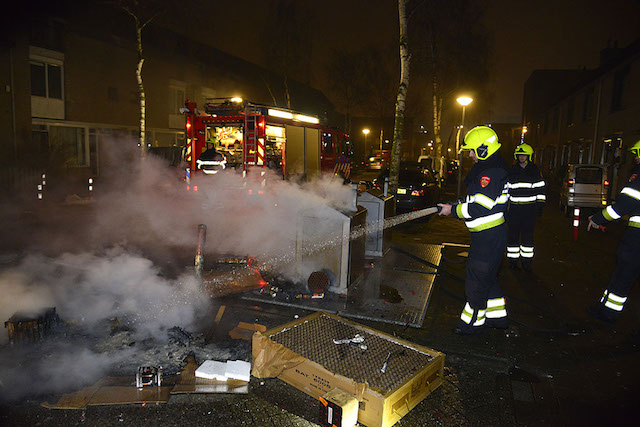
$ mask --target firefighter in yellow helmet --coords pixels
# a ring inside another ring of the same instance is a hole
[[[467,335],[480,333],[485,326],[504,329],[508,327],[505,300],[497,278],[499,268],[506,248],[507,232],[504,215],[508,199],[507,180],[507,167],[499,151],[500,145],[497,135],[490,127],[480,126],[471,129],[466,135],[460,150],[469,150],[469,156],[476,162],[464,181],[466,188],[466,198],[453,204],[438,204],[441,208],[440,215],[450,215],[458,219],[463,219],[471,233],[471,244],[467,260],[465,286],[466,303],[457,326],[453,332],[457,334]]]
[[[615,323],[626,302],[632,285],[640,275],[640,263],[638,259],[640,251],[640,141],[637,141],[630,149],[635,163],[628,181],[618,195],[614,203],[590,217],[587,229],[598,228],[607,222],[619,219],[624,216],[629,215],[628,225],[625,231],[616,251],[616,266],[608,284],[599,302],[588,310],[590,315],[611,324]]]
[[[509,203],[506,216],[508,227],[507,256],[510,269],[517,269],[519,260],[523,269],[528,272],[533,271],[531,266],[534,255],[534,229],[537,217],[541,216],[546,199],[546,184],[539,169],[532,161],[534,151],[530,145],[524,143],[517,146],[514,152],[515,163],[509,171],[508,185],[509,189]]]

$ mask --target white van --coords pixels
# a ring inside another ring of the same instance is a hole
[[[560,207],[565,213],[570,214],[570,208],[577,207],[601,208],[607,205],[607,196],[609,184],[606,166],[597,164],[569,164],[566,171],[560,193]]]

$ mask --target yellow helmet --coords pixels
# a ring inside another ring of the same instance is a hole
[[[514,152],[514,159],[517,160],[519,155],[528,155],[529,157],[528,161],[531,161],[533,156],[534,151],[532,147],[528,144],[524,143],[517,146]]]
[[[486,126],[477,126],[470,130],[465,136],[464,141],[461,147],[462,150],[474,150],[477,158],[481,160],[485,160],[492,155],[499,149],[501,145],[498,141],[498,137],[494,130]]]
[[[633,154],[638,157],[640,157],[640,140],[630,147],[629,151]]]

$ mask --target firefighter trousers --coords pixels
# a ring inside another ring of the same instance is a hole
[[[507,237],[507,231],[505,223],[486,230],[471,233],[471,244],[466,266],[465,292],[466,298],[466,303],[457,327],[463,332],[471,334],[479,332],[484,325],[501,328],[507,328],[507,317],[504,297],[497,277],[504,254]]]
[[[632,227],[628,227],[616,251],[616,264],[615,269],[605,290],[600,302],[604,307],[607,314],[610,318],[616,318],[622,310],[627,299],[629,293],[635,281],[640,275],[640,264],[637,259],[640,254],[640,229]]]
[[[537,217],[537,210],[535,204],[514,205],[509,206],[507,217],[508,230],[507,249],[507,257],[510,262],[514,263],[520,260],[523,265],[530,265],[534,256],[534,230]]]

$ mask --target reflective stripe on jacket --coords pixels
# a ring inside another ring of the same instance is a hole
[[[535,205],[538,203],[544,204],[546,201],[546,184],[538,167],[533,162],[528,162],[524,168],[517,163],[513,165],[509,172],[508,184],[509,194],[509,204],[525,205],[528,204]]]
[[[478,232],[495,227],[505,222],[504,215],[508,199],[507,178],[507,171],[503,160],[498,152],[493,155],[486,160],[476,163],[465,180],[467,187],[467,195],[464,201],[455,204],[452,208],[452,216],[460,219],[464,219],[467,226],[471,232]]]
[[[640,164],[633,168],[632,174],[627,183],[621,191],[613,204],[609,205],[601,211],[593,215],[592,220],[596,224],[601,225],[607,222],[616,220],[626,215],[630,216],[628,226],[640,229]]]

